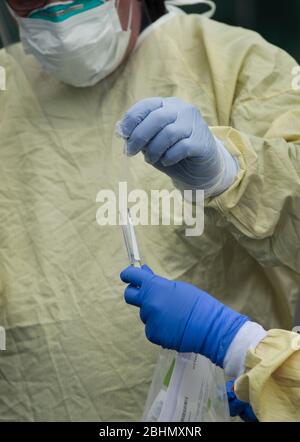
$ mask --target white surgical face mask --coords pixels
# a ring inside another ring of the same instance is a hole
[[[16,16],[20,29],[20,35],[25,51],[34,55],[46,70],[60,80],[68,84],[79,87],[93,86],[114,71],[122,61],[129,45],[131,35],[132,3],[129,14],[128,30],[123,31],[117,11],[116,2],[112,0],[106,2],[99,0],[89,0],[84,2],[76,0],[74,1],[53,3],[39,10],[34,11],[26,18]]]

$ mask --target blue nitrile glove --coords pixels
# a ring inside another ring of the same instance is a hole
[[[255,415],[251,406],[251,405],[238,399],[234,391],[234,384],[235,380],[231,380],[226,383],[227,394],[230,412],[230,416],[234,417],[238,416],[246,422],[257,422],[258,420]]]
[[[146,336],[152,342],[168,349],[174,349],[180,352],[190,352],[199,353],[207,357],[213,362],[222,367],[227,350],[236,334],[248,318],[230,309],[205,292],[189,284],[182,282],[173,281],[157,276],[145,265],[141,269],[130,266],[121,273],[121,279],[125,282],[130,284],[125,291],[125,299],[127,303],[140,307],[140,316],[146,327]]]
[[[212,196],[222,193],[233,183],[238,171],[238,167],[236,161],[226,149],[221,142],[214,137],[197,108],[174,97],[168,98],[155,97],[142,100],[129,109],[120,125],[120,133],[127,141],[127,154],[131,156],[143,151],[146,161],[172,178],[177,186],[182,190],[189,189],[203,189],[206,196]]]

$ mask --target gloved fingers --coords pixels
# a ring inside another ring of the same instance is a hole
[[[164,154],[174,145],[180,141],[184,139],[189,137],[191,131],[189,127],[187,126],[178,125],[176,120],[176,122],[167,125],[149,142],[144,151],[145,159],[148,163],[153,164],[157,163]]]
[[[135,128],[127,141],[127,151],[129,155],[135,155],[146,147],[149,142],[163,129],[169,124],[174,123],[177,117],[177,109],[171,109],[166,107],[162,107],[153,111],[139,124]],[[164,140],[163,145],[166,144],[166,140]]]
[[[160,161],[163,166],[168,167],[176,164],[182,160],[188,158],[189,154],[189,148],[190,140],[186,138],[184,139],[179,141],[171,147],[167,151],[161,158]]]
[[[140,296],[139,298],[140,289],[136,288],[131,283],[126,289],[124,293],[124,297],[127,304],[130,304],[137,307],[140,307]]]
[[[154,306],[156,305],[157,291],[155,290],[152,291],[150,286],[146,284],[145,284],[141,290],[140,288],[140,302],[139,300],[140,306],[140,318],[143,323],[146,324],[150,316],[154,314],[155,310]],[[152,282],[150,279],[150,284],[152,284]],[[159,296],[161,295],[159,292]],[[152,288],[154,287],[153,285]]]
[[[131,284],[136,287],[141,287],[144,281],[148,280],[152,275],[146,270],[140,268],[132,267],[134,266],[130,266],[121,272],[120,277],[123,282]]]
[[[163,105],[163,99],[160,97],[152,97],[154,98],[149,98],[141,100],[131,107],[126,113],[121,123],[121,127],[124,137],[129,138],[136,127],[153,111],[162,107]]]

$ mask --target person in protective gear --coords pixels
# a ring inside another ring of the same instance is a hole
[[[236,380],[234,389],[233,380],[226,383],[231,416],[240,415],[245,421],[255,421],[257,416],[260,421],[296,420],[300,421],[299,401],[300,397],[299,383],[300,375],[300,337],[297,333],[275,330],[268,333],[262,327],[245,316],[229,308],[207,293],[187,283],[169,280],[156,275],[145,264],[142,269],[130,266],[121,273],[121,280],[129,284],[125,291],[125,299],[127,303],[140,308],[140,317],[145,326],[145,333],[150,342],[178,352],[198,353],[208,358],[215,364],[224,369],[226,375],[240,378]],[[268,340],[274,345],[273,351],[265,354],[260,351],[260,346],[269,345]],[[262,355],[261,360],[257,359],[254,363],[249,362],[255,354]],[[272,382],[280,394],[275,395],[271,388]],[[289,342],[289,349],[285,348],[285,337]],[[249,405],[250,400],[254,413]]]
[[[98,420],[126,421],[140,418],[159,349],[143,339],[140,322],[132,310],[124,308],[116,269],[125,266],[119,235],[112,226],[97,226],[95,197],[101,189],[113,189],[122,174],[123,155],[114,136],[115,123],[126,115],[124,127],[134,153],[142,149],[150,164],[140,154],[135,156],[131,188],[163,189],[203,187],[206,193],[205,230],[200,238],[185,238],[183,226],[148,226],[138,235],[149,265],[171,280],[184,280],[218,296],[218,300],[267,329],[291,328],[298,291],[299,271],[299,139],[299,93],[293,90],[291,73],[296,62],[283,51],[269,44],[256,33],[222,24],[196,14],[188,15],[175,6],[185,2],[177,0],[70,1],[9,0],[8,4],[19,25],[22,42],[0,51],[0,65],[6,73],[6,90],[0,92],[0,175],[1,179],[0,256],[0,324],[7,330],[7,351],[0,354],[0,420]],[[239,397],[254,405],[257,400],[264,411],[256,412],[260,420],[264,419],[267,400],[282,396],[276,415],[282,420],[292,417],[294,410],[284,406],[286,380],[297,376],[297,353],[292,349],[290,333],[272,329],[246,358],[247,369],[236,384]],[[141,108],[141,137],[146,136],[146,145],[136,138],[140,125],[134,114],[137,108]],[[276,369],[265,370],[264,360],[275,361]],[[154,121],[156,111],[161,115],[163,127]],[[162,140],[162,146],[156,146],[155,137]],[[169,146],[169,136],[178,146]],[[291,398],[298,388],[291,387]]]

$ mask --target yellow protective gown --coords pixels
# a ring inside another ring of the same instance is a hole
[[[76,89],[60,83],[43,71],[32,57],[24,55],[19,44],[13,48],[14,58],[4,50],[0,52],[0,63],[7,71],[7,90],[0,95],[0,279],[0,323],[7,329],[7,351],[0,353],[0,420],[21,421],[62,420],[136,420],[140,418],[153,371],[158,349],[146,341],[137,311],[124,303],[118,273],[127,264],[119,227],[98,227],[95,218],[97,209],[96,196],[99,190],[114,188],[124,173],[124,163],[120,146],[114,137],[114,125],[132,104],[143,98],[154,96],[176,96],[197,106],[216,134],[238,158],[241,167],[238,179],[228,192],[207,202],[204,236],[195,239],[184,235],[184,227],[143,227],[138,231],[144,260],[159,274],[188,281],[205,289],[227,304],[268,328],[290,328],[295,305],[299,272],[300,200],[299,157],[300,125],[300,95],[291,89],[291,70],[296,64],[286,53],[267,43],[255,33],[215,22],[197,15],[178,15],[152,31],[131,56],[114,74],[92,88]],[[148,190],[173,187],[171,181],[146,163],[141,155],[133,160],[131,186]]]
[[[257,417],[261,422],[273,422],[280,421],[284,422],[295,421],[300,422],[300,337],[298,334],[282,330],[278,330],[274,329],[269,331],[265,339],[259,343],[255,349],[248,352],[245,365],[246,367],[245,373],[236,381],[235,386],[236,393],[240,399],[251,403]]]

